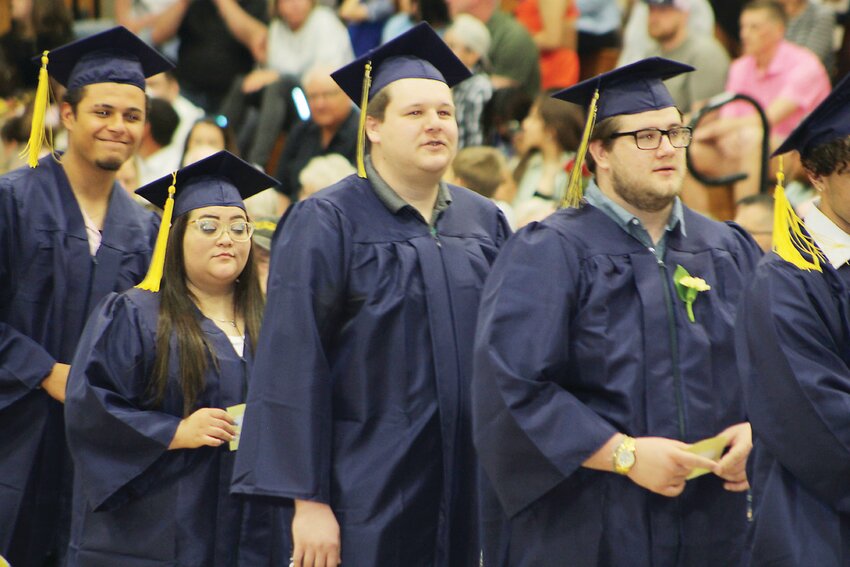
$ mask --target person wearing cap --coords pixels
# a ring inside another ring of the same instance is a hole
[[[146,118],[145,77],[171,67],[168,62],[125,29],[116,28],[53,50],[43,57],[39,94],[34,119],[36,134],[43,131],[40,111],[46,106],[48,74],[68,89],[59,111],[68,135],[67,152],[37,160],[40,145],[31,141],[29,166],[0,177],[0,338],[0,427],[5,433],[0,438],[0,552],[16,565],[42,565],[48,556],[61,557],[67,533],[71,473],[66,459],[62,410],[68,366],[88,315],[104,295],[131,287],[143,277],[150,258],[158,222],[155,215],[138,206],[115,181],[118,168],[137,151]]]
[[[348,566],[466,566],[478,564],[480,553],[477,534],[476,493],[478,471],[470,436],[468,388],[476,308],[485,276],[509,230],[497,207],[472,191],[440,182],[455,155],[457,131],[450,87],[470,74],[427,24],[423,23],[333,74],[336,81],[362,107],[370,154],[358,160],[360,171],[294,205],[278,227],[272,251],[267,309],[251,382],[233,488],[234,492],[295,505],[292,526],[294,566],[309,567],[342,564]]]
[[[166,210],[162,226],[163,255],[155,253],[147,279],[136,288],[106,296],[93,313],[80,340],[68,382],[65,415],[69,449],[75,465],[72,532],[66,566],[115,565],[126,567],[154,565],[268,565],[272,512],[267,504],[241,501],[228,495],[238,420],[227,410],[244,402],[264,301],[251,247],[253,228],[242,200],[274,184],[275,180],[224,150],[142,187],[137,193]],[[174,187],[173,226],[169,227],[169,186]]]
[[[850,472],[850,433],[847,406],[850,387],[850,201],[848,197],[850,155],[850,82],[845,77],[829,95],[793,132],[774,155],[797,151],[808,178],[820,196],[802,222],[790,208],[781,185],[776,188],[774,251],[760,265],[744,294],[738,314],[737,337],[748,412],[753,428],[754,447],[752,455],[753,521],[750,527],[750,565],[792,567],[811,565],[834,567],[850,565],[850,498],[847,479]]]
[[[582,198],[579,173],[570,179],[568,207],[517,232],[499,253],[482,294],[476,338],[472,390],[473,428],[478,457],[510,524],[500,532],[485,534],[484,565],[536,566],[731,567],[741,565],[746,527],[746,463],[750,442],[733,343],[734,307],[761,253],[743,229],[704,218],[683,205],[679,198],[690,134],[662,81],[693,68],[656,57],[598,76],[553,96],[589,107],[588,136],[594,176]]]

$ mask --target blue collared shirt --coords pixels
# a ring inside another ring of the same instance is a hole
[[[585,191],[584,197],[587,203],[601,210],[628,234],[635,238],[655,254],[659,260],[663,260],[666,250],[666,235],[678,226],[683,236],[686,236],[683,214],[683,206],[680,197],[674,197],[673,207],[664,232],[657,243],[653,243],[651,236],[637,217],[613,201],[603,193],[592,178]]]

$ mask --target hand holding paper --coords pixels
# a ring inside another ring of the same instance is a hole
[[[230,451],[234,451],[238,450],[239,443],[246,404],[243,403],[225,408],[229,415],[233,418],[236,431],[234,438],[229,443],[229,447]]]

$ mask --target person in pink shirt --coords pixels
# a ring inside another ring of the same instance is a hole
[[[775,149],[801,121],[827,96],[831,89],[830,79],[818,57],[808,50],[784,40],[786,17],[781,5],[773,0],[753,0],[744,6],[740,19],[740,32],[743,54],[731,64],[725,91],[747,95],[756,100],[764,109],[770,126],[771,148]],[[735,200],[759,191],[758,183],[760,170],[762,131],[755,109],[749,104],[737,101],[722,108],[716,121],[699,124],[690,150],[699,170],[714,176],[743,171],[748,173],[748,178],[735,185]],[[786,171],[793,168],[786,158]],[[691,197],[700,197],[692,192]]]

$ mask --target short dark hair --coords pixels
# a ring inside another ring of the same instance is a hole
[[[164,147],[171,144],[174,134],[178,127],[180,120],[179,116],[172,106],[168,101],[154,97],[150,102],[150,110],[147,114],[147,120],[150,125],[152,138],[158,145]]]
[[[76,115],[78,104],[84,98],[86,90],[86,85],[72,89],[66,90],[62,98],[63,102],[70,105],[75,116]],[[151,99],[145,92],[145,110],[146,114],[150,112],[151,104]]]
[[[611,116],[595,124],[594,128],[589,139],[589,143],[599,139],[605,148],[609,149],[613,143],[613,139],[611,136],[619,130],[620,124],[618,120],[618,116]],[[596,165],[592,155],[588,150],[585,157],[585,161],[590,171],[595,174],[596,172]]]
[[[802,153],[801,158],[801,162],[803,166],[808,172],[820,176],[827,176],[835,173],[844,174],[850,167],[850,136],[847,136],[825,143],[818,145],[811,149]]]
[[[782,5],[775,0],[751,0],[742,7],[741,13],[748,11],[763,10],[767,12],[771,18],[785,26],[787,25],[787,15]]]

